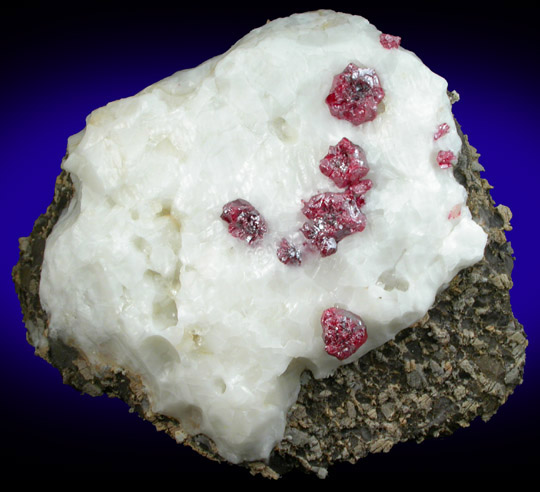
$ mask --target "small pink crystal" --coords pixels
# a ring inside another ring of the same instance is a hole
[[[334,307],[325,310],[321,317],[322,334],[326,352],[340,360],[344,360],[354,354],[367,340],[367,329],[362,319],[352,312]]]
[[[447,219],[452,220],[460,216],[461,214],[461,204],[456,204],[450,211],[450,212]]]
[[[361,68],[352,63],[350,63],[341,74],[336,75],[333,80],[330,92],[326,99],[326,102],[332,115],[337,118],[349,121],[354,125],[359,125],[366,122],[371,121],[377,116],[377,109],[385,94],[378,77],[377,73],[371,68]]]
[[[262,238],[267,231],[267,226],[265,220],[257,210],[247,201],[243,199],[236,199],[224,205],[221,218],[229,224],[228,230],[231,235],[245,241],[249,244],[253,244]]]
[[[434,140],[437,140],[446,134],[450,132],[450,127],[447,123],[443,123],[438,126],[436,131],[434,134]]]
[[[382,46],[386,49],[397,49],[400,45],[401,41],[401,37],[388,34],[381,34],[380,37],[380,42]]]
[[[437,162],[440,167],[440,168],[444,169],[449,168],[457,161],[457,159],[455,155],[452,151],[444,151],[442,150],[438,152],[437,157]]]
[[[331,179],[340,188],[344,188],[358,184],[369,171],[366,155],[361,147],[353,143],[345,137],[340,140],[336,146],[330,146],[328,153],[320,162],[320,169],[323,174]]]

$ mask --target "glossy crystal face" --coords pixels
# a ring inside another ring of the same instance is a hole
[[[359,67],[353,63],[349,63],[345,69],[334,77],[330,92],[326,99],[331,114],[337,118],[345,120],[357,125],[374,120],[378,113],[379,105],[383,100],[385,93],[380,83],[379,76],[373,68],[369,68]]]
[[[328,154],[321,160],[319,167],[322,173],[331,179],[338,188],[346,188],[357,185],[369,173],[369,168],[366,155],[362,148],[348,139],[344,137],[334,146],[330,146]]]
[[[228,223],[228,230],[231,235],[246,242],[251,245],[261,240],[267,231],[267,227],[266,222],[259,212],[248,202],[242,199],[236,199],[224,205],[222,210],[221,217],[224,221]]]
[[[366,326],[362,319],[357,315],[346,310],[333,307],[324,311],[321,318],[321,323],[326,352],[330,355],[340,360],[344,360],[350,357],[366,342],[368,335]]]

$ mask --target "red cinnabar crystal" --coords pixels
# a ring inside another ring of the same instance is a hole
[[[382,46],[386,49],[397,49],[400,45],[401,41],[401,37],[388,34],[381,34],[380,37],[380,42]]]
[[[449,168],[458,160],[452,151],[444,151],[442,150],[438,152],[437,157],[437,162],[439,166],[443,169]]]
[[[304,235],[311,245],[317,249],[322,257],[327,257],[337,252],[337,241],[333,234],[334,230],[322,221],[317,221],[315,222],[307,222],[303,224],[300,230]]]
[[[247,201],[243,199],[236,199],[224,205],[221,218],[229,224],[228,230],[231,235],[245,241],[249,244],[253,244],[262,238],[267,231],[267,226],[265,220],[257,210]]]
[[[353,143],[345,137],[340,140],[336,146],[330,146],[328,154],[320,161],[320,169],[323,174],[331,179],[340,188],[348,188],[346,187],[357,185],[369,171],[366,155],[361,147]]]
[[[434,134],[434,140],[437,140],[446,134],[450,132],[450,127],[447,123],[443,123],[438,126],[436,131]]]
[[[337,251],[337,243],[346,237],[354,233],[363,231],[366,225],[366,219],[360,208],[358,201],[359,197],[350,190],[343,192],[326,192],[311,197],[308,202],[304,202],[302,212],[311,222],[303,224],[301,231],[311,244],[319,251],[322,256],[329,256]]]
[[[371,189],[372,185],[372,181],[368,179],[365,179],[350,187],[348,190],[349,193],[355,196],[356,202],[358,207],[362,207],[365,203],[364,194]]]
[[[361,68],[352,63],[350,63],[341,74],[336,75],[333,80],[330,92],[326,99],[326,102],[332,115],[337,118],[346,120],[355,125],[359,125],[366,122],[371,121],[377,116],[377,109],[385,94],[378,77],[377,73],[372,68]]]
[[[287,239],[283,238],[277,250],[277,255],[279,260],[283,263],[287,265],[301,265],[301,255],[300,251],[294,244],[290,243]]]
[[[340,360],[344,360],[354,354],[367,340],[367,330],[364,322],[359,316],[349,311],[334,307],[325,310],[321,317],[322,334],[326,352]]]

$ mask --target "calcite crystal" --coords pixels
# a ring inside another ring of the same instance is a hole
[[[196,68],[173,75],[132,97],[112,103],[89,116],[85,130],[70,138],[52,205],[36,222],[31,236],[20,240],[21,256],[13,274],[32,346],[62,372],[65,382],[87,393],[117,395],[160,429],[212,459],[225,459],[272,478],[299,466],[323,477],[335,460],[355,461],[369,453],[389,450],[397,442],[446,434],[480,416],[487,420],[521,382],[526,338],[510,307],[512,252],[503,232],[510,229],[508,208],[494,205],[475,152],[451,115],[456,95],[447,91],[446,83],[401,46],[382,46],[381,33],[364,18],[321,10],[278,19],[248,34],[226,53]],[[340,201],[345,217],[355,218],[352,235],[334,220],[341,248],[330,255],[300,255],[299,243],[285,239],[299,230],[307,217],[316,222],[320,215],[310,198],[338,196],[352,199]],[[343,66],[377,73],[376,108],[369,94],[369,119],[343,118],[344,112],[329,111],[328,97],[343,78]],[[329,148],[344,138],[359,145],[369,160],[369,186],[361,180],[341,190],[319,167]],[[322,313],[351,313],[355,341],[345,355],[345,324],[340,328],[337,355],[330,352],[323,333],[330,327]],[[450,165],[441,167],[440,152],[451,153]]]

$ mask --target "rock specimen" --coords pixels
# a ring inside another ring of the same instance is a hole
[[[512,252],[503,232],[509,229],[510,210],[493,204],[475,152],[452,117],[451,106],[457,96],[394,36],[382,34],[363,18],[322,10],[279,19],[251,32],[226,53],[192,70],[179,72],[135,95],[92,112],[83,131],[70,138],[52,206],[37,220],[31,236],[20,240],[21,257],[13,272],[31,343],[38,354],[60,370],[66,382],[86,393],[117,395],[162,430],[205,455],[249,467],[253,472],[274,478],[297,466],[324,476],[335,460],[355,461],[369,453],[389,450],[397,442],[449,433],[478,416],[488,419],[521,381],[526,338],[510,307]]]

